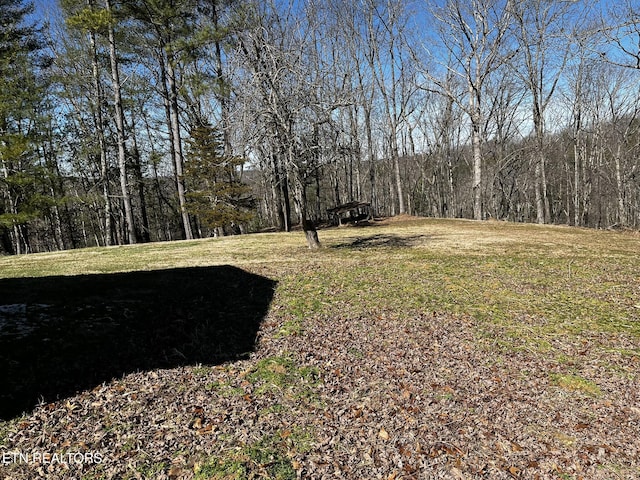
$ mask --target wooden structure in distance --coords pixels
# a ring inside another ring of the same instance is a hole
[[[355,201],[343,204],[327,210],[330,218],[333,224],[341,226],[347,223],[355,223],[373,220],[373,211],[370,203]]]

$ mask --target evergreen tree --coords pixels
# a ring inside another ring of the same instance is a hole
[[[0,0],[0,240],[0,248],[11,253],[25,253],[31,250],[28,231],[28,224],[41,216],[51,203],[44,184],[47,175],[39,161],[36,141],[41,114],[43,91],[42,78],[38,69],[44,66],[43,58],[40,54],[41,46],[40,32],[35,25],[27,23],[27,17],[33,10],[33,4],[24,4],[18,0]]]
[[[254,215],[255,202],[250,193],[250,187],[240,181],[239,172],[246,161],[242,158],[225,155],[224,148],[223,135],[208,124],[191,128],[185,167],[185,179],[189,189],[187,196],[187,210],[190,214],[195,215],[201,224],[217,233],[235,233],[252,219]]]

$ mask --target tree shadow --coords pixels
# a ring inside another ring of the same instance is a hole
[[[216,364],[244,357],[254,350],[258,328],[270,305],[277,282],[230,266],[218,266],[124,273],[11,279],[0,279],[0,419],[10,419],[42,402],[51,402],[132,372],[197,364]]]
[[[429,240],[434,237],[427,235],[404,236],[389,234],[377,234],[365,237],[349,238],[347,242],[332,246],[335,248],[342,248],[363,249],[385,247],[414,247],[425,244]]]

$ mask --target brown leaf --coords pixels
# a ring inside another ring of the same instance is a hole
[[[388,432],[383,428],[382,427],[378,433],[378,437],[383,439],[384,440],[389,440],[390,436]]]
[[[198,429],[196,432],[197,435],[203,435],[210,434],[214,432],[214,425],[210,424]]]
[[[185,472],[182,467],[176,466],[172,466],[169,471],[168,474],[169,478],[175,478],[179,477],[185,473]]]
[[[523,451],[523,447],[518,444],[514,442],[511,442],[511,446],[513,451],[518,452],[519,452]]]
[[[201,429],[202,427],[203,420],[201,417],[196,417],[192,422],[191,424],[191,428],[196,429]]]
[[[465,478],[461,470],[455,467],[454,467],[450,469],[450,472],[456,480],[464,480]]]
[[[411,449],[405,446],[401,445],[398,448],[399,453],[404,456],[407,457],[411,457],[412,455]]]

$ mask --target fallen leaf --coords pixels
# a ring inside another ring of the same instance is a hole
[[[210,434],[214,432],[214,425],[210,424],[209,424],[204,427],[198,429],[196,433],[198,435],[203,435]]]
[[[388,432],[383,428],[381,428],[378,434],[378,437],[383,439],[384,440],[389,440],[390,436]]]
[[[196,429],[201,429],[203,420],[201,417],[197,417],[192,421],[191,428]]]
[[[278,364],[271,364],[268,368],[268,370],[274,373],[279,374],[286,374],[287,372],[286,368],[284,365]]]
[[[465,478],[461,470],[455,467],[454,467],[450,469],[450,472],[456,480],[464,480]]]
[[[168,474],[169,478],[175,478],[181,476],[184,472],[184,470],[180,467],[176,466],[172,466],[169,471]]]

